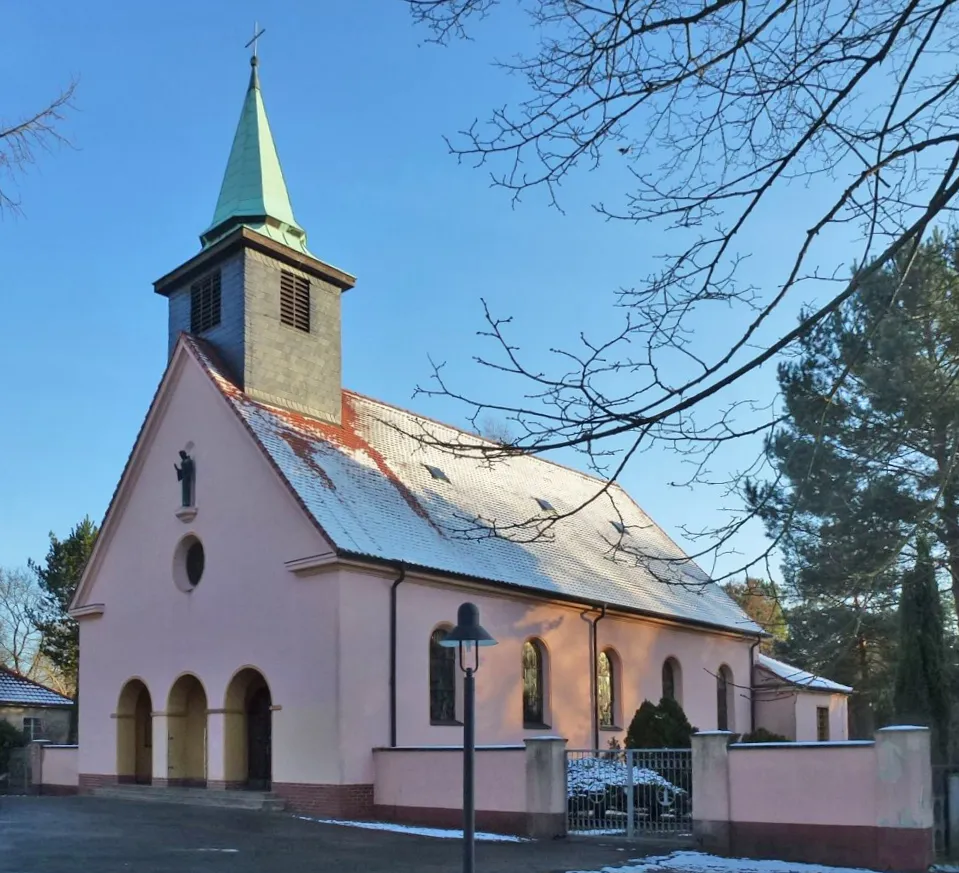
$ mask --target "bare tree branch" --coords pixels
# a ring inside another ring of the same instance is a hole
[[[50,151],[55,145],[69,145],[67,138],[62,134],[61,129],[66,113],[73,108],[72,101],[78,84],[74,78],[56,98],[39,110],[14,122],[6,123],[0,117],[0,172],[13,179],[35,162],[39,151]],[[5,209],[16,212],[20,211],[20,202],[6,186],[0,186],[0,213]]]

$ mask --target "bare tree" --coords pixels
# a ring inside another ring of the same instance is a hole
[[[39,654],[41,636],[30,614],[39,606],[40,592],[29,573],[24,570],[0,568],[0,663],[29,678],[34,678],[40,661]]]
[[[469,396],[448,382],[439,363],[423,393],[447,395],[466,404],[474,421],[489,413],[509,420],[518,431],[508,447],[442,439],[426,431],[418,437],[449,450],[494,460],[512,453],[578,449],[596,472],[613,482],[640,451],[656,443],[681,451],[692,464],[689,484],[718,481],[708,465],[725,444],[769,433],[777,423],[776,406],[734,397],[746,377],[784,353],[844,304],[886,261],[911,251],[936,220],[951,214],[959,187],[959,53],[956,0],[754,0],[515,0],[529,18],[536,43],[526,55],[501,64],[525,83],[527,98],[470,125],[448,141],[454,156],[489,169],[494,183],[516,198],[539,189],[560,209],[560,184],[574,172],[606,165],[628,168],[629,187],[619,203],[594,205],[608,219],[647,227],[644,238],[665,240],[658,269],[618,296],[625,316],[620,328],[604,339],[581,336],[578,348],[553,350],[552,368],[517,346],[509,320],[486,309],[483,335],[494,350],[476,360],[518,390],[493,397]],[[799,191],[812,218],[795,238],[778,241],[788,248],[779,268],[758,287],[746,277],[744,258]],[[438,43],[466,35],[474,19],[499,12],[500,0],[403,0]],[[696,332],[718,309],[734,327],[726,341],[706,351]],[[696,557],[717,553],[748,521],[751,510],[743,510],[710,537]],[[498,535],[542,536],[560,519],[519,518],[498,528]],[[735,493],[751,469],[733,471],[718,482]],[[813,301],[789,330],[779,316]],[[845,245],[841,264],[824,243],[838,239]],[[764,556],[754,556],[725,575],[739,574]],[[610,499],[610,488],[600,488],[591,500]]]
[[[10,122],[0,117],[0,172],[10,181],[35,162],[38,151],[47,151],[56,145],[69,144],[60,129],[67,111],[71,108],[77,80],[71,80],[67,86],[57,97],[40,109]],[[0,185],[0,212],[5,210],[20,211],[20,202],[6,185]]]

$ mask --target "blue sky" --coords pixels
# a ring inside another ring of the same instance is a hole
[[[86,513],[100,521],[166,362],[166,301],[152,292],[153,281],[198,251],[197,234],[209,224],[249,74],[246,41],[256,18],[268,29],[260,47],[262,87],[297,218],[317,256],[358,276],[357,286],[344,300],[344,380],[346,387],[459,424],[463,413],[451,403],[410,396],[430,374],[428,355],[448,362],[448,374],[465,393],[484,395],[484,373],[469,358],[483,349],[477,338],[483,295],[497,313],[515,317],[515,339],[531,349],[573,345],[581,329],[600,337],[615,329],[614,292],[647,276],[663,246],[651,228],[605,223],[589,204],[622,195],[623,168],[610,162],[597,172],[578,172],[564,185],[564,214],[532,195],[514,209],[505,193],[490,187],[487,172],[456,164],[441,139],[523,93],[522,81],[504,76],[489,61],[520,47],[530,31],[509,11],[482,24],[475,41],[442,48],[427,44],[400,0],[270,4],[245,0],[127,4],[94,0],[83,4],[15,4],[5,10],[0,76],[9,85],[0,110],[5,120],[36,108],[77,75],[76,111],[63,128],[73,145],[44,155],[16,184],[25,214],[0,220],[3,316],[0,320],[0,400],[6,421],[0,432],[4,500],[0,512],[0,566],[18,566],[45,553],[48,530],[63,534]],[[640,504],[677,539],[680,525],[710,526],[734,500],[717,491],[670,488],[684,470],[675,456],[657,451],[638,457],[622,480]],[[796,204],[769,217],[749,269],[760,284],[781,240],[803,226]],[[769,370],[737,390],[737,397],[770,397],[775,385]],[[721,317],[700,326],[706,348],[728,336]],[[746,554],[762,549],[762,533],[755,528],[737,543]],[[749,462],[756,444],[737,448],[723,463]]]

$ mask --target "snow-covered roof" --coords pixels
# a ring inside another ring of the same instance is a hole
[[[26,678],[4,667],[0,667],[0,705],[39,706],[69,705],[73,703],[71,699]]]
[[[757,666],[765,669],[779,678],[790,684],[807,688],[814,690],[844,693],[852,693],[852,688],[815,675],[761,653],[757,653]]]
[[[258,402],[242,392],[203,341],[184,338],[304,507],[339,553],[391,562],[551,594],[562,599],[592,602],[756,635],[762,630],[617,486],[570,517],[558,520],[547,538],[521,543],[515,535],[476,537],[477,518],[500,526],[525,521],[541,511],[536,498],[546,499],[558,512],[574,509],[596,495],[604,483],[577,470],[522,454],[491,463],[426,444],[421,437],[452,442],[463,438],[463,432],[349,391],[343,391],[342,425],[334,425]],[[627,529],[622,543],[646,558],[615,547],[620,537],[613,523],[621,520]],[[435,477],[428,467],[440,468],[448,481]]]

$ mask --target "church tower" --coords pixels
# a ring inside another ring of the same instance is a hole
[[[306,234],[296,221],[266,113],[258,75],[258,59],[254,53],[250,79],[211,224],[200,236],[201,252],[154,283],[155,291],[169,300],[169,350],[171,355],[179,333],[185,331],[204,339],[214,347],[246,394],[258,400],[339,424],[341,412],[341,293],[353,287],[356,278],[316,258],[308,249]]]

